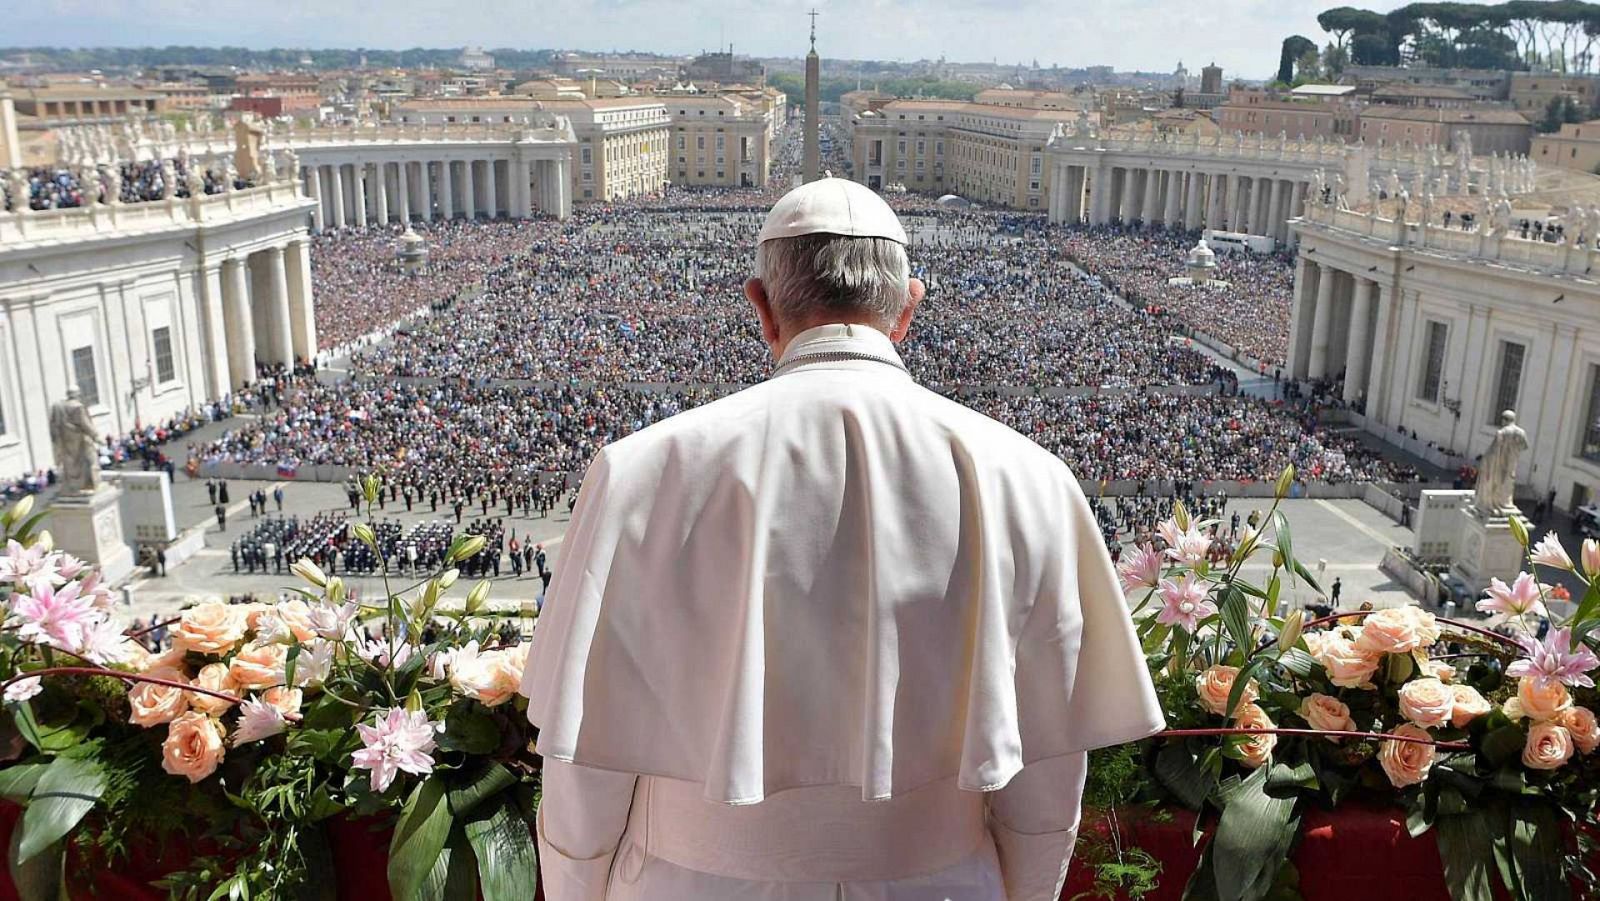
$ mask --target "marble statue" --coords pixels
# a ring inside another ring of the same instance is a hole
[[[1326,203],[1326,188],[1327,190],[1326,175],[1322,169],[1318,169],[1314,171],[1312,178],[1312,185],[1311,202],[1318,204],[1322,204]]]
[[[1398,196],[1401,190],[1401,181],[1397,169],[1391,168],[1387,177],[1385,184],[1385,193],[1390,198]]]
[[[1490,515],[1509,508],[1514,509],[1513,500],[1518,458],[1530,445],[1525,431],[1516,424],[1516,414],[1508,409],[1501,414],[1501,425],[1491,443],[1482,456],[1477,479],[1475,506],[1481,514]]]
[[[278,166],[275,152],[264,148],[261,152],[261,158],[263,174],[263,181],[266,183],[276,182],[278,178]]]
[[[93,493],[99,485],[98,447],[100,439],[99,432],[85,406],[79,398],[79,389],[75,385],[68,388],[66,399],[52,405],[49,412],[49,431],[60,490],[64,494]]]
[[[205,193],[203,179],[195,167],[189,167],[183,177],[185,187],[190,198],[201,198]]]
[[[106,166],[107,174],[107,193],[106,198],[108,203],[121,203],[123,179],[120,166],[113,163]]]
[[[288,168],[289,179],[292,183],[299,184],[301,173],[301,167],[298,155],[292,148],[285,148],[284,153]]]
[[[1502,194],[1492,205],[1491,220],[1492,229],[1496,234],[1504,235],[1510,231],[1512,212],[1512,208],[1507,198]]]
[[[172,198],[175,194],[177,183],[175,168],[171,159],[162,159],[160,167],[162,182],[162,199]]]
[[[1600,241],[1600,205],[1587,208],[1584,214],[1584,229],[1586,244],[1590,246],[1596,246]]]

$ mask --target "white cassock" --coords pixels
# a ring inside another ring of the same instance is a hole
[[[1055,901],[1075,840],[1087,750],[1146,737],[1165,725],[1100,531],[1080,487],[1061,460],[994,421],[914,384],[886,335],[866,326],[831,325],[798,334],[769,381],[656,424],[601,450],[585,477],[553,584],[534,635],[523,687],[546,767],[538,839],[549,901],[837,901]]]

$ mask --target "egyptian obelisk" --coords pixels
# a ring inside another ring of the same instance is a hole
[[[820,177],[819,114],[820,62],[815,46],[815,20],[818,13],[814,10],[809,13],[811,20],[811,47],[805,62],[805,98],[802,175],[803,182],[813,181]]]

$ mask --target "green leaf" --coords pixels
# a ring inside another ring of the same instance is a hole
[[[414,901],[474,901],[478,895],[477,869],[473,853],[462,829],[458,827],[451,829],[448,842],[438,857]],[[397,895],[397,901],[413,901]]]
[[[499,746],[501,739],[500,731],[489,714],[480,706],[465,701],[452,706],[446,717],[445,729],[438,739],[438,743],[441,748],[473,755],[484,755],[493,751]]]
[[[1497,768],[1519,759],[1526,742],[1526,737],[1521,728],[1513,724],[1500,727],[1484,736],[1481,747],[1482,754]]]
[[[1250,659],[1236,674],[1227,702],[1228,717],[1232,718],[1236,712],[1253,675],[1270,663],[1272,658],[1266,654],[1262,654]]]
[[[1566,901],[1570,896],[1569,886],[1563,874],[1564,843],[1553,803],[1544,801],[1513,802],[1510,808],[1510,845],[1522,891],[1526,897],[1540,901]]]
[[[1190,809],[1198,810],[1211,793],[1215,781],[1183,742],[1170,742],[1163,745],[1156,756],[1155,774],[1160,783]]]
[[[64,857],[64,843],[57,842],[24,862],[19,860],[20,845],[23,830],[15,828],[12,833],[9,851],[7,855],[9,874],[20,901],[56,901],[60,894]]]
[[[28,742],[43,753],[58,754],[73,748],[82,741],[93,727],[92,722],[74,714],[73,718],[61,723],[42,723],[37,720],[31,702],[23,702],[17,706],[14,717],[18,730]]]
[[[449,805],[454,816],[458,818],[465,817],[487,799],[497,795],[517,782],[516,777],[502,765],[488,760],[465,780],[451,787],[448,792]]]
[[[1493,856],[1493,844],[1486,818],[1480,810],[1461,815],[1440,817],[1436,822],[1434,830],[1443,866],[1446,884],[1452,901],[1492,901],[1493,897],[1490,869]]]
[[[1302,761],[1297,764],[1277,763],[1272,765],[1268,777],[1268,788],[1275,789],[1303,788],[1316,790],[1320,787],[1317,775],[1309,761]]]
[[[49,764],[45,762],[12,765],[0,770],[0,797],[18,804],[24,804],[31,796],[42,774]]]
[[[1226,789],[1222,797],[1223,809],[1212,844],[1217,896],[1234,901],[1258,901],[1270,891],[1273,877],[1281,866],[1296,835],[1298,826],[1295,797],[1277,798],[1266,793],[1267,770],[1259,769],[1242,781]]]
[[[1290,571],[1290,582],[1293,586],[1294,579],[1293,574],[1295,569],[1294,562],[1292,536],[1288,521],[1284,513],[1280,510],[1273,512],[1274,538],[1275,544],[1284,561],[1286,569]]]
[[[514,804],[509,797],[502,796],[497,803],[482,809],[466,821],[464,830],[477,860],[483,901],[519,901],[528,897],[530,890],[537,882],[536,852],[529,825],[517,812]]]
[[[17,862],[23,863],[56,843],[70,832],[94,806],[105,789],[105,777],[100,763],[88,759],[56,758],[40,776],[21,822],[22,837],[18,849]]]
[[[1294,571],[1301,577],[1314,592],[1320,595],[1323,591],[1316,579],[1306,568],[1300,561],[1296,560],[1293,564]]]
[[[291,644],[286,653],[285,664],[284,684],[291,687],[295,685],[295,679],[298,657],[301,651],[301,645],[297,639]]]
[[[1582,623],[1600,613],[1600,584],[1591,582],[1588,586],[1570,621],[1572,623]]]
[[[1220,606],[1220,616],[1230,638],[1236,647],[1246,652],[1252,650],[1252,643],[1250,639],[1248,602],[1245,595],[1236,585],[1231,584],[1224,590]]]
[[[418,785],[409,797],[397,822],[391,843],[387,874],[392,894],[400,901],[424,897],[423,888],[441,857],[450,836],[452,821],[444,783],[439,777],[431,777]]]
[[[1308,652],[1298,647],[1287,649],[1276,661],[1285,669],[1291,673],[1302,678],[1312,678],[1320,666]]]

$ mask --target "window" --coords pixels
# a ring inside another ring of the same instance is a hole
[[[698,150],[704,150],[706,146],[705,141],[704,135],[697,135],[697,143],[696,145]]]
[[[592,149],[586,146],[581,149],[581,163],[585,165],[592,165]]]
[[[1500,356],[1501,360],[1495,396],[1495,405],[1486,413],[1489,425],[1498,425],[1501,411],[1516,409],[1524,363],[1526,347],[1520,343],[1502,341]]]
[[[100,401],[93,347],[89,346],[73,349],[70,354],[74,380],[80,392],[80,400],[87,406],[97,405]]]
[[[152,330],[152,340],[157,384],[165,384],[174,381],[176,377],[173,355],[170,327],[165,326]]]
[[[1448,326],[1444,323],[1429,320],[1427,324],[1424,367],[1418,390],[1418,397],[1427,401],[1437,403],[1439,399],[1443,368],[1447,346]]]
[[[1582,445],[1579,449],[1579,455],[1589,461],[1600,462],[1600,365],[1590,365],[1589,370],[1589,398],[1587,406]]]
[[[680,134],[678,137],[678,141],[677,143],[678,149],[682,150],[686,149],[686,136]]]

